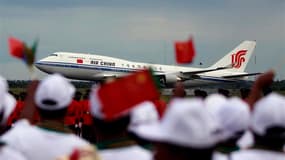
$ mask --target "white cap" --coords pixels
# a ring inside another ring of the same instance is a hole
[[[8,91],[8,85],[6,79],[0,76],[0,107],[3,103],[2,99],[4,99],[5,95]]]
[[[93,85],[89,96],[90,102],[90,111],[92,116],[95,117],[100,118],[98,119],[103,119],[104,117],[104,115],[101,110],[101,106],[99,98],[97,94],[99,87],[98,85],[94,85],[94,87]]]
[[[137,128],[137,135],[143,138],[154,141],[161,142],[165,142],[180,146],[196,148],[206,148],[211,147],[215,145],[217,141],[216,133],[217,129],[217,122],[213,121],[208,112],[205,108],[202,100],[197,98],[189,99],[177,99],[172,100],[169,105],[168,109],[165,114],[161,121],[154,124],[142,125]]]
[[[0,123],[1,124],[5,124],[7,120],[15,108],[16,106],[16,101],[14,97],[10,94],[8,92],[8,85],[7,80],[0,76],[0,110],[1,112],[4,111],[3,118]]]
[[[221,139],[227,139],[233,137],[239,132],[248,130],[250,125],[250,112],[248,104],[246,103],[242,100],[239,98],[235,97],[227,100],[227,102],[223,103],[219,109],[216,113],[216,117],[221,128]]]
[[[6,92],[4,100],[4,104],[2,106],[4,110],[4,113],[2,121],[0,122],[1,124],[5,124],[10,116],[14,110],[16,106],[16,101],[15,99],[11,94],[7,93]],[[1,106],[0,108],[1,108],[0,110],[2,110]]]
[[[215,119],[218,111],[219,111],[223,104],[227,102],[227,98],[224,96],[220,94],[212,94],[208,96],[205,100],[205,104],[208,110],[214,117]]]
[[[284,97],[280,95],[275,93],[271,93],[257,102],[254,107],[254,109],[252,117],[252,128],[255,133],[261,135],[261,136],[266,134],[266,130],[271,127],[275,126],[284,127],[285,129],[285,99]]]
[[[59,74],[52,74],[54,75],[50,75],[40,82],[35,95],[35,100],[37,107],[38,107],[45,110],[57,110],[62,109],[68,106],[71,102],[75,92],[75,87],[65,78]],[[57,104],[51,105],[42,103],[46,100],[51,100],[55,102]]]
[[[153,102],[149,101],[145,101],[137,105],[131,110],[130,119],[129,130],[134,132],[136,131],[136,127],[140,125],[145,124],[157,123],[159,120],[159,116],[155,106]]]

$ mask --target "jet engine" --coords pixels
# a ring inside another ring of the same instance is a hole
[[[169,87],[174,85],[172,84],[174,84],[179,80],[181,80],[177,75],[173,74],[166,74],[164,75],[159,75],[157,76],[159,80],[161,87]]]

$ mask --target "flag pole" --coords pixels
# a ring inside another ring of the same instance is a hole
[[[34,67],[34,65],[29,65],[28,67],[30,75],[30,80],[32,80],[32,81],[37,79]]]

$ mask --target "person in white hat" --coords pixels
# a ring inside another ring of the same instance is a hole
[[[67,155],[60,156],[55,159],[56,160],[101,160],[101,158],[97,151],[96,147],[94,146],[86,146],[84,147],[75,149],[73,152]]]
[[[152,146],[151,142],[148,141],[137,136],[136,132],[137,128],[141,125],[156,123],[159,121],[159,115],[157,110],[156,107],[153,102],[149,101],[144,101],[146,102],[143,102],[134,107],[131,112],[130,123],[128,128],[129,132],[129,134],[131,137],[133,139],[141,146],[146,149],[151,150],[152,150]]]
[[[148,150],[144,149],[138,145],[136,141],[130,136],[128,129],[129,124],[130,124],[132,120],[133,124],[130,128],[134,127],[134,123],[140,123],[138,122],[144,118],[138,116],[136,120],[134,117],[131,120],[131,109],[129,110],[116,113],[116,118],[110,120],[106,120],[102,111],[103,109],[99,108],[99,102],[95,99],[96,93],[97,87],[93,87],[92,91],[90,93],[91,114],[93,117],[93,124],[94,130],[96,137],[96,141],[97,141],[95,145],[98,147],[100,156],[105,160],[134,160],[132,159],[141,160],[151,160],[151,154]],[[136,106],[131,107],[136,109]]]
[[[14,97],[9,93],[8,92],[8,86],[7,82],[4,78],[0,76],[0,113],[0,135],[4,133],[6,131],[7,127],[7,121],[9,117],[12,113],[14,110],[16,106],[16,101]]]
[[[14,97],[8,93],[8,85],[6,79],[0,76],[0,135],[4,134],[7,130],[7,123],[6,123],[8,118],[11,114],[15,108],[16,104],[16,101]],[[0,141],[0,159],[11,160],[26,160],[26,159],[21,153],[5,144],[4,142]]]
[[[263,96],[265,96],[265,93],[264,91],[269,91],[271,87],[270,87],[273,82],[274,82],[274,78],[275,74],[274,70],[270,70],[266,72],[265,72],[259,76],[257,78],[250,89],[241,89],[241,95],[242,99],[246,101],[249,104],[251,112],[253,109],[254,104]],[[247,149],[253,146],[254,140],[252,133],[249,129],[238,142],[239,147],[242,149]]]
[[[254,109],[252,114],[251,125],[252,130],[254,138],[254,144],[252,148],[247,150],[242,150],[237,152],[232,155],[232,160],[274,160],[285,160],[285,155],[283,149],[285,142],[285,98],[282,96],[275,93],[272,93],[267,96],[261,99],[254,105]]]
[[[217,142],[217,134],[218,124],[212,119],[210,113],[205,109],[204,102],[200,99],[195,99],[173,99],[170,103],[166,112],[164,116],[160,122],[149,124],[139,126],[136,131],[137,135],[141,137],[149,140],[155,142],[154,156],[154,160],[185,160],[192,159],[207,160],[211,160],[214,149]]]
[[[250,124],[250,113],[249,106],[244,101],[239,98],[235,97],[227,99],[220,95],[212,95],[206,99],[207,108],[217,121],[220,126],[220,141],[217,146],[216,151],[213,158],[215,160],[225,160],[230,157],[232,152],[239,150],[238,144],[237,143],[238,141],[248,129]]]
[[[21,152],[27,159],[32,160],[49,160],[54,159],[59,156],[64,155],[70,154],[74,149],[81,147],[90,145],[88,142],[70,133],[66,133],[66,131],[63,125],[63,120],[68,106],[72,99],[75,89],[71,83],[66,79],[62,76],[58,74],[50,75],[40,82],[39,86],[36,90],[35,98],[35,102],[41,118],[42,122],[38,126],[34,126],[30,124],[27,120],[21,120],[15,123],[15,126],[1,137],[1,140],[6,143],[11,147]]]

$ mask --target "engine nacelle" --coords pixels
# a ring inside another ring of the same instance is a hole
[[[163,87],[169,87],[174,85],[172,84],[174,84],[179,80],[180,80],[179,76],[178,78],[177,75],[173,74],[164,74],[166,75],[161,75],[157,76],[159,79],[160,85]]]

